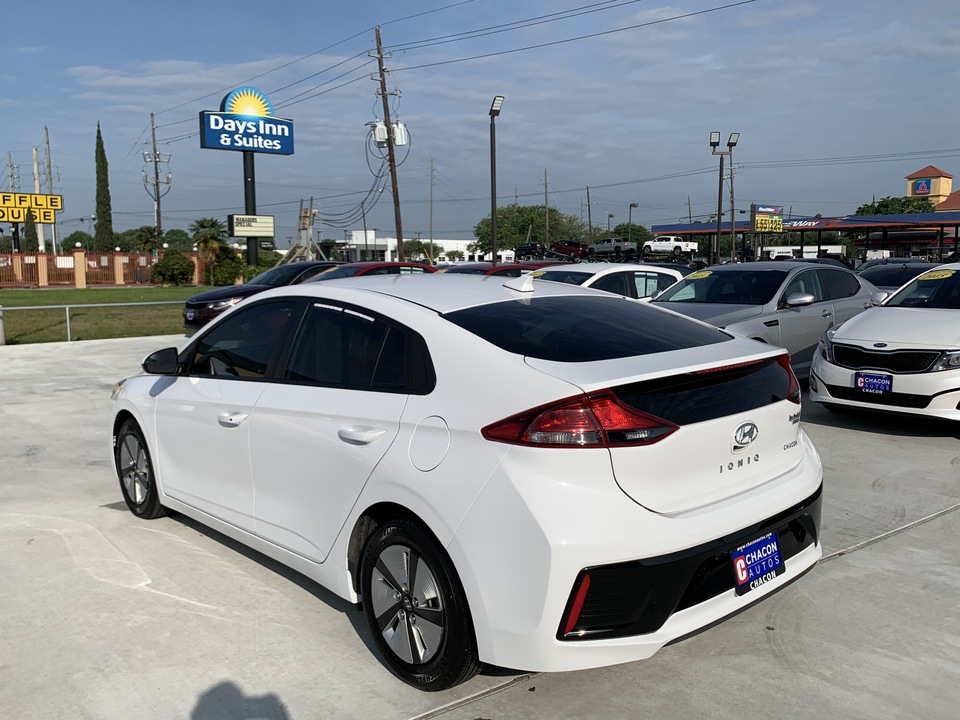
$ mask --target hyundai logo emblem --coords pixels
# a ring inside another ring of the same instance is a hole
[[[887,347],[887,343],[880,342],[878,343],[874,343],[872,347],[881,348]]]
[[[739,452],[743,450],[757,439],[759,432],[758,426],[752,422],[746,422],[737,427],[733,434],[733,452]]]

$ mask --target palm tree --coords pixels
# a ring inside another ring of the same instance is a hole
[[[195,221],[188,227],[205,268],[209,267],[210,283],[212,284],[213,265],[221,248],[225,246],[229,231],[223,222],[215,218],[202,218]]]

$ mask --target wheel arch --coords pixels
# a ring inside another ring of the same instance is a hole
[[[111,444],[114,469],[116,470],[117,461],[116,460],[116,440],[121,427],[129,420],[132,420],[143,434],[143,429],[139,422],[132,412],[122,408],[116,415],[113,422],[112,431],[112,437]]]
[[[381,502],[367,508],[357,519],[352,529],[347,548],[347,565],[352,589],[360,596],[360,562],[368,539],[375,532],[378,527],[391,520],[401,519],[413,522],[436,541],[439,547],[444,547],[430,526],[418,515],[408,508],[394,502]]]

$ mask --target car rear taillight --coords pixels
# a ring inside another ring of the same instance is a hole
[[[481,430],[482,436],[489,440],[527,446],[576,448],[618,447],[646,445],[659,441],[678,429],[678,425],[632,409],[621,403],[610,390],[592,394],[565,400],[553,405],[542,406],[489,425]]]
[[[788,375],[789,383],[787,395],[787,399],[792,402],[799,405],[801,401],[801,393],[799,383],[790,363],[790,357],[786,353],[778,357],[779,364],[784,368]]]

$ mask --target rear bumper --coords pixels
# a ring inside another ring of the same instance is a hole
[[[674,613],[692,608],[734,589],[735,583],[731,555],[733,550],[769,533],[777,534],[781,558],[788,562],[819,542],[822,493],[822,485],[814,494],[792,508],[732,534],[677,553],[625,563],[588,568],[581,571],[573,587],[578,588],[584,575],[590,575],[590,584],[576,626],[568,632],[558,628],[557,639],[574,642],[649,634],[660,630]],[[566,618],[576,598],[573,592],[563,613]]]

